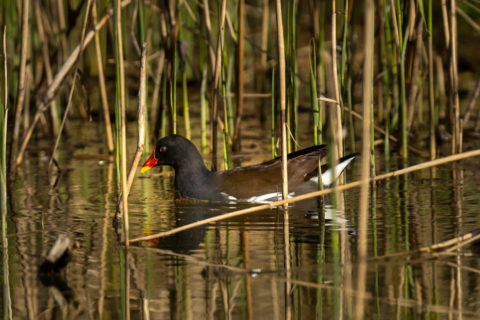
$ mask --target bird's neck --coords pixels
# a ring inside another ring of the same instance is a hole
[[[182,195],[194,198],[203,199],[207,200],[205,195],[214,192],[213,175],[215,174],[207,169],[201,158],[190,158],[190,159],[177,162],[174,167],[175,171],[175,187]]]

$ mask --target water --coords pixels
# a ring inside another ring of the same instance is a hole
[[[308,200],[289,206],[288,248],[285,243],[284,212],[278,209],[267,210],[204,226],[163,239],[152,240],[133,245],[127,255],[118,241],[118,234],[112,223],[117,201],[117,187],[113,162],[98,155],[106,153],[102,137],[94,124],[74,124],[81,132],[61,148],[59,162],[62,169],[56,185],[50,190],[50,178],[47,172],[50,141],[39,141],[30,148],[29,156],[20,168],[11,198],[11,209],[8,221],[8,250],[3,252],[2,273],[7,280],[2,287],[2,314],[10,307],[15,319],[69,318],[74,319],[120,319],[126,312],[125,273],[129,280],[129,312],[133,319],[200,318],[285,318],[288,313],[295,319],[332,318],[353,318],[356,306],[358,261],[356,256],[358,200],[359,189],[351,189],[340,195],[344,210],[333,209],[330,198]],[[395,253],[413,250],[459,236],[479,227],[478,160],[471,160],[422,171],[376,183],[370,203],[366,292],[362,302],[369,319],[403,318],[462,319],[476,318],[480,309],[480,261],[470,245],[447,255],[407,255],[394,258],[381,258]],[[129,199],[130,234],[132,238],[167,230],[205,218],[251,206],[246,204],[211,204],[200,202],[174,200],[173,176],[154,169],[135,179]],[[59,233],[67,233],[75,243],[70,263],[56,276],[39,278],[37,270]],[[257,142],[246,140],[243,157],[249,163],[269,158],[268,141]],[[348,182],[359,178],[359,160],[345,174]],[[129,149],[134,150],[136,132],[130,132]],[[398,167],[399,159],[392,158],[390,171]],[[380,160],[377,172],[385,172],[385,166]]]

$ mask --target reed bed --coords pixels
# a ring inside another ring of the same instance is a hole
[[[140,53],[138,43],[147,38],[152,41],[152,54],[158,56],[147,63],[157,65],[153,76],[155,85],[148,93],[152,102],[146,120],[151,116],[153,129],[147,130],[146,137],[158,137],[160,132],[178,132],[190,136],[189,86],[193,81],[210,80],[210,95],[202,95],[204,109],[209,102],[210,116],[210,133],[202,129],[203,141],[209,134],[213,168],[216,167],[216,124],[224,108],[219,108],[220,82],[225,51],[235,53],[236,59],[235,94],[226,91],[227,98],[234,96],[233,125],[228,126],[228,148],[239,152],[244,99],[245,75],[249,76],[252,59],[258,54],[261,58],[259,79],[265,81],[258,88],[273,88],[269,79],[272,74],[267,68],[279,66],[278,59],[268,41],[269,20],[268,13],[261,16],[262,39],[258,47],[245,29],[245,20],[251,21],[252,5],[240,1],[238,6],[227,6],[225,2],[213,7],[208,1],[169,3],[158,6],[153,3],[140,4],[124,1],[121,5],[125,19],[133,21],[129,32],[122,36],[126,51],[126,60],[135,61]],[[407,158],[409,148],[419,147],[428,142],[431,160],[438,156],[436,135],[444,126],[452,138],[452,153],[461,151],[463,131],[471,129],[470,117],[464,118],[459,100],[457,24],[457,6],[446,0],[440,3],[418,1],[385,1],[375,3],[379,37],[372,63],[374,64],[374,126],[382,128],[386,154],[399,151]],[[283,49],[286,59],[288,96],[286,100],[286,121],[289,132],[289,151],[298,144],[298,106],[303,96],[309,95],[314,127],[312,141],[320,144],[328,131],[323,132],[323,125],[331,128],[332,139],[329,143],[335,145],[337,158],[345,153],[343,128],[348,129],[349,143],[348,148],[353,150],[360,140],[358,126],[352,116],[360,101],[353,79],[363,73],[357,62],[364,58],[362,50],[352,35],[359,28],[355,23],[357,11],[351,11],[352,1],[333,1],[329,4],[288,2],[284,4],[287,20],[286,45]],[[65,110],[57,110],[61,85],[75,73],[73,68],[93,38],[95,43],[96,67],[87,58],[80,62],[80,69],[91,68],[98,77],[107,148],[111,153],[114,149],[108,115],[109,106],[104,72],[109,69],[104,56],[106,31],[99,32],[114,12],[102,4],[103,19],[97,21],[97,4],[92,7],[92,13],[88,20],[97,27],[78,39],[81,45],[68,54],[65,36],[60,32],[61,46],[58,52],[68,57],[61,68],[50,57],[55,50],[49,42],[55,31],[54,27],[43,28],[46,13],[59,16],[59,28],[65,24],[63,6],[47,8],[36,4],[31,13],[29,1],[25,1],[19,38],[28,43],[30,15],[35,16],[34,25],[39,25],[38,37],[45,40],[39,49],[43,55],[39,65],[45,69],[47,81],[39,84],[28,78],[31,66],[27,66],[27,58],[35,49],[23,44],[18,65],[11,81],[16,80],[16,95],[14,113],[11,157],[20,166],[25,151],[39,121],[42,129],[58,136],[59,114],[65,114]],[[24,95],[26,90],[42,92],[41,87],[47,88],[37,107],[33,121],[23,121]],[[461,16],[470,27],[478,9],[475,3],[468,2],[460,8]],[[311,50],[309,57],[311,65],[307,72],[299,67],[305,58],[299,53],[307,43]],[[299,14],[305,17],[307,8],[313,8],[310,13],[314,23],[311,29],[297,22]],[[20,150],[16,150],[22,124],[30,129],[23,133]],[[177,108],[177,90],[182,90],[183,111]],[[336,102],[328,105],[314,99],[325,95]],[[419,143],[409,138],[420,131],[426,137]],[[308,74],[310,90],[305,91],[302,83],[304,73]],[[427,96],[428,111],[418,109]],[[439,58],[443,63],[441,72],[434,67]],[[258,9],[272,10],[268,3],[264,2]],[[394,136],[401,144],[391,145],[390,136]],[[192,45],[185,45],[195,37],[202,40]],[[177,124],[179,118],[186,126],[179,131]],[[88,7],[87,3],[80,5],[84,16]],[[428,114],[429,124],[423,123],[423,113]],[[201,53],[199,59],[192,55],[199,48]],[[202,78],[204,65],[210,71]],[[441,52],[448,49],[449,55],[444,57]],[[428,78],[428,85],[418,85]],[[434,28],[435,24],[441,23],[443,28]],[[166,80],[167,91],[161,90]],[[52,110],[48,116],[43,112],[48,109]],[[330,29],[330,37],[323,32]],[[203,116],[202,126],[208,120]],[[376,139],[383,137],[376,132]],[[188,73],[188,66],[194,68]],[[281,89],[275,94],[281,96]],[[449,107],[442,101],[449,101]]]
[[[470,71],[460,67],[466,58],[461,55],[459,39],[479,30],[477,22],[480,11],[478,1],[389,0],[367,1],[361,4],[351,0],[337,1],[269,1],[162,1],[89,1],[79,3],[75,11],[79,16],[70,22],[65,19],[74,13],[60,1],[52,5],[23,0],[15,21],[9,14],[12,9],[6,3],[0,20],[14,40],[3,38],[4,66],[1,124],[2,232],[5,227],[5,219],[8,180],[14,180],[15,170],[29,155],[33,142],[43,139],[53,140],[49,165],[56,163],[57,154],[68,142],[68,123],[82,118],[80,87],[93,82],[88,88],[100,103],[87,117],[94,118],[104,136],[107,153],[115,153],[116,159],[118,194],[123,212],[124,242],[127,248],[130,243],[161,237],[202,225],[279,206],[284,206],[284,244],[289,252],[289,220],[287,204],[335,192],[334,205],[341,210],[344,190],[361,185],[358,222],[359,238],[357,253],[360,258],[367,258],[366,238],[369,214],[375,211],[368,203],[375,195],[375,181],[480,155],[478,150],[462,152],[476,148],[474,138],[480,130],[479,90],[478,70],[474,70],[472,81],[464,75]],[[172,133],[200,139],[204,156],[209,154],[212,170],[218,169],[217,136],[223,134],[223,168],[230,168],[234,154],[242,150],[245,133],[243,122],[247,116],[259,118],[259,129],[268,117],[272,157],[282,156],[283,200],[274,203],[227,214],[146,237],[130,239],[128,232],[128,194],[142,153],[159,137]],[[361,180],[344,185],[342,180],[332,188],[288,199],[286,152],[296,150],[302,143],[319,144],[325,142],[329,148],[329,162],[332,166],[346,153],[362,150]],[[137,149],[128,175],[127,128],[134,125],[127,118],[141,68],[139,96]],[[340,231],[332,237],[337,256],[335,271],[345,272],[341,262],[347,235]],[[404,169],[389,173],[389,160],[396,155],[402,156]],[[382,150],[387,174],[378,174],[377,157]],[[364,293],[364,277],[357,281],[357,294]],[[126,280],[129,272],[127,250],[124,255]],[[292,282],[286,280],[285,295],[288,300]],[[358,302],[356,316],[363,317],[362,305]],[[289,253],[284,262],[289,280]],[[201,124],[195,129],[195,115]],[[304,126],[310,128],[306,137],[303,131]],[[115,121],[114,129],[110,122],[113,114]],[[15,106],[10,113],[7,106]],[[126,293],[130,283],[125,282]]]

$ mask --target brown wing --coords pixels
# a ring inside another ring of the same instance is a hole
[[[229,170],[217,173],[216,178],[219,188],[225,193],[238,199],[242,199],[274,192],[282,192],[281,158],[276,158],[260,164],[236,168]],[[288,155],[288,175],[289,189],[294,189],[304,182],[306,177],[311,175],[314,171],[318,169],[318,162],[322,157],[326,155],[326,149],[324,145],[312,147],[295,152]]]

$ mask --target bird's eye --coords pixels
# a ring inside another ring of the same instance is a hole
[[[167,147],[165,146],[161,146],[159,149],[160,152],[165,152],[167,149]]]

